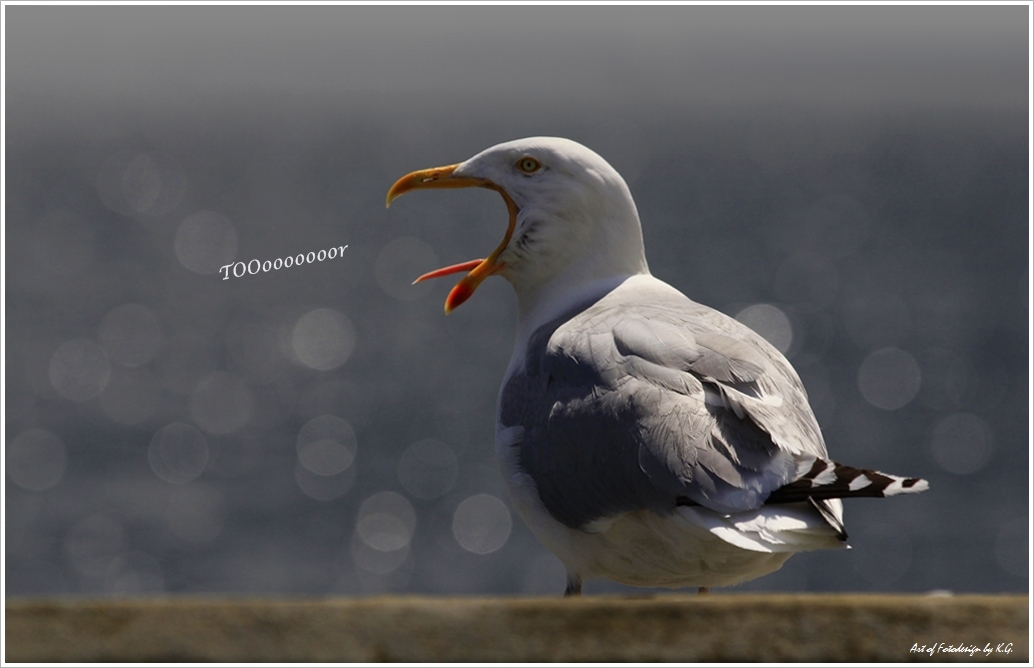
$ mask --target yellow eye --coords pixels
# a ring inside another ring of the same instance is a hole
[[[536,172],[541,169],[541,165],[535,158],[525,156],[519,160],[516,165],[519,170],[527,174],[531,174]]]

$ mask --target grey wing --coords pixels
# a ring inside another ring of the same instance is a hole
[[[657,484],[714,511],[733,512],[754,509],[762,505],[771,492],[796,478],[800,462],[825,456],[825,447],[799,380],[783,357],[755,334],[723,315],[695,304],[696,310],[684,314],[674,323],[668,313],[652,319],[623,318],[611,328],[620,360],[639,385],[658,386],[663,410],[645,412],[641,419],[639,444],[641,469]]]
[[[669,513],[681,498],[724,513],[758,508],[771,492],[794,478],[802,454],[824,455],[825,450],[801,388],[778,392],[786,384],[784,359],[770,360],[758,343],[738,329],[738,324],[712,321],[722,315],[686,301],[701,310],[698,315],[680,310],[675,316],[662,309],[643,318],[643,311],[595,306],[563,324],[547,326],[532,336],[524,367],[510,376],[501,396],[500,421],[504,426],[521,425],[524,437],[518,445],[520,468],[534,480],[542,502],[555,518],[574,529],[625,511],[648,508]],[[808,415],[794,419],[793,411],[803,411]]]

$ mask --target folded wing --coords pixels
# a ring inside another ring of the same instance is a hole
[[[664,513],[688,503],[726,514],[758,509],[772,492],[795,480],[801,459],[826,458],[825,448],[799,379],[779,353],[742,324],[677,294],[635,305],[608,296],[572,317],[568,315],[540,329],[530,340],[523,367],[513,372],[501,395],[500,424],[523,427],[523,438],[519,445],[519,467],[535,481],[542,502],[556,519],[575,529],[626,511],[648,508]]]

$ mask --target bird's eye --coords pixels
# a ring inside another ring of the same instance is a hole
[[[527,174],[531,174],[536,172],[542,168],[541,164],[536,159],[526,156],[521,158],[516,165],[519,170]]]

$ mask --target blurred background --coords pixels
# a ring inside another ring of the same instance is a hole
[[[929,479],[931,490],[919,496],[847,503],[851,551],[797,555],[779,572],[734,590],[1020,592],[1029,589],[1029,417],[1028,24],[1026,7],[142,7],[6,6],[5,399],[5,576],[8,595],[221,592],[338,595],[402,592],[448,594],[561,594],[564,568],[532,536],[511,508],[493,457],[496,394],[511,352],[516,316],[511,288],[497,278],[447,318],[441,308],[453,280],[409,285],[421,272],[490,253],[506,228],[506,206],[489,190],[420,193],[383,208],[389,185],[410,170],[458,162],[495,143],[530,135],[568,136],[599,152],[625,177],[639,206],[651,271],[694,299],[740,318],[785,351],[807,386],[833,458],[846,463]],[[345,247],[332,259],[224,280],[220,267]],[[586,593],[632,591],[610,583],[588,583]]]

